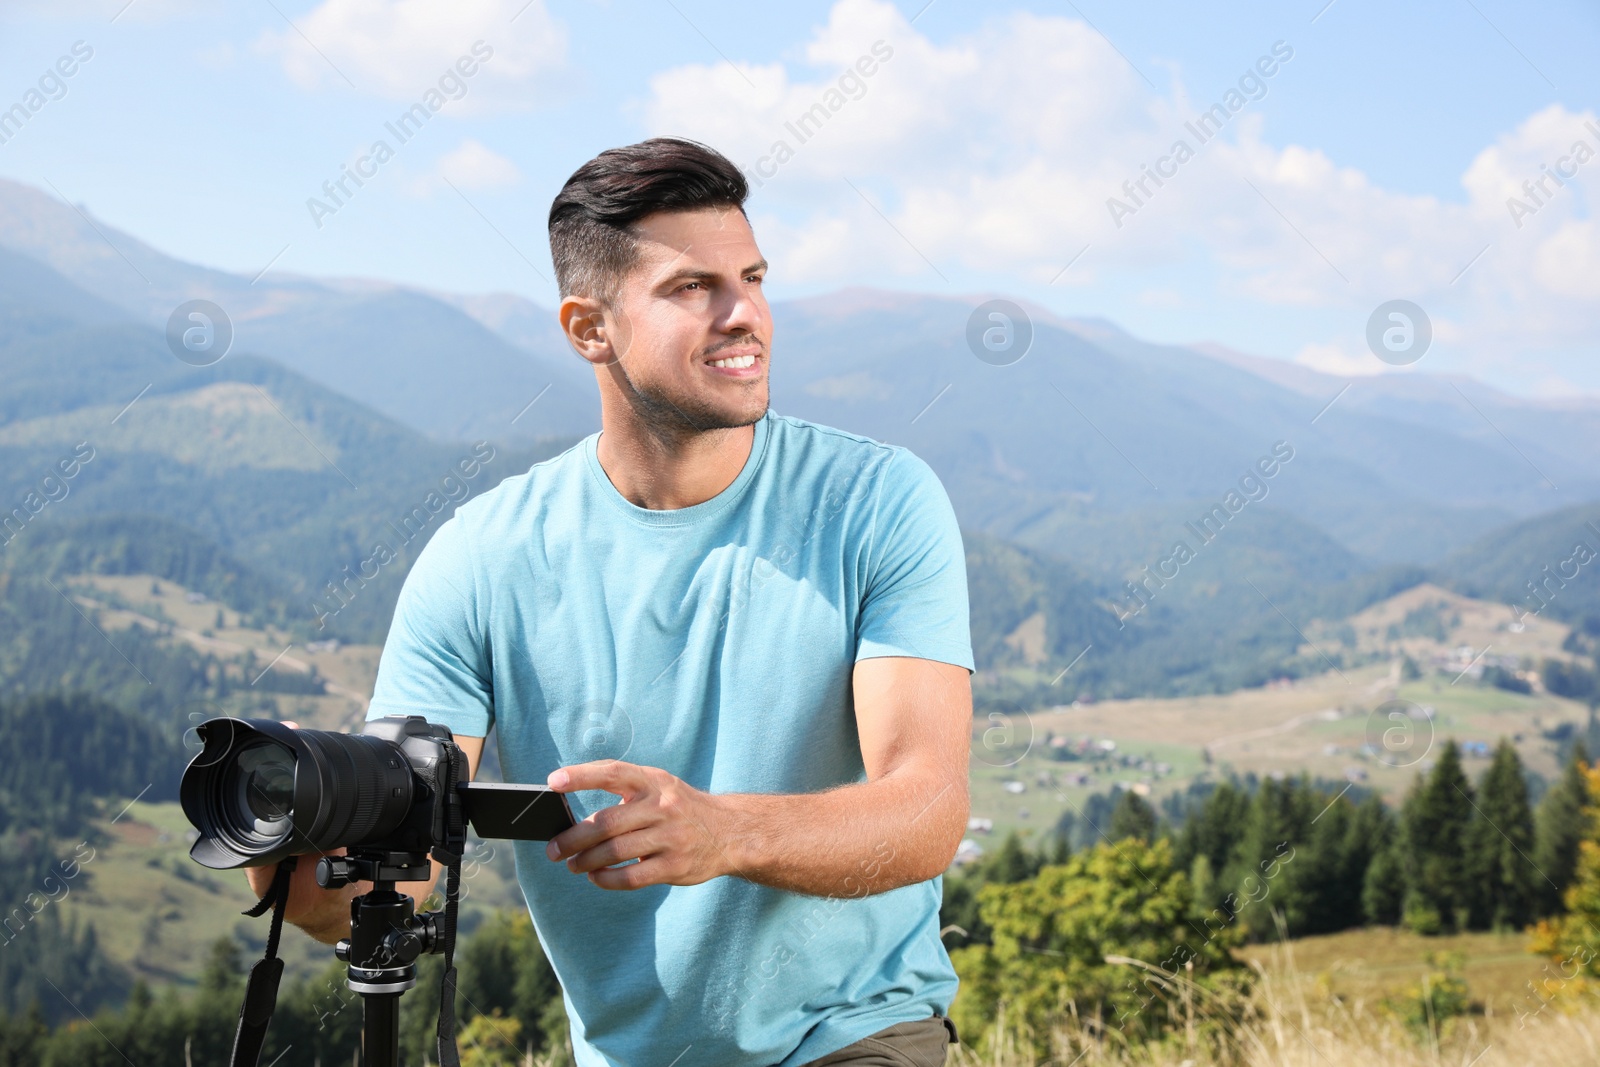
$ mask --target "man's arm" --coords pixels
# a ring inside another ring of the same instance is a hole
[[[285,921],[300,928],[317,941],[331,945],[350,933],[350,902],[357,896],[373,890],[372,882],[357,882],[338,890],[323,890],[315,881],[316,860],[322,855],[343,855],[345,850],[341,848],[326,853],[312,852],[301,856],[291,877],[290,895],[285,912]],[[397,891],[411,896],[419,909],[431,893],[443,867],[438,861],[430,859],[432,873],[429,879],[395,884]],[[469,781],[474,778],[480,762],[484,741],[481,737],[456,736],[455,740],[467,757]],[[270,887],[276,870],[274,866],[244,868],[252,890],[258,897],[264,896]]]
[[[661,769],[605,760],[561,769],[550,775],[549,785],[557,790],[604,789],[621,794],[624,802],[601,810],[553,840],[548,854],[605,889],[632,889],[651,884],[696,884],[727,873],[781,889],[823,896],[866,896],[926,880],[947,870],[965,830],[969,812],[967,777],[972,715],[969,671],[963,666],[909,657],[875,657],[857,661],[853,675],[854,702],[867,781],[808,795],[706,794]],[[605,869],[636,857],[642,862]]]

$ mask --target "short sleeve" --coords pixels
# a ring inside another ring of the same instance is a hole
[[[901,656],[941,661],[974,669],[964,548],[956,516],[941,482],[924,460],[898,447],[883,465],[868,554],[868,569],[857,631],[856,660]]]
[[[476,619],[476,588],[470,551],[459,515],[447,520],[421,550],[401,589],[381,657],[367,720],[389,715],[420,715],[463,736],[484,737],[493,723],[493,694],[488,652]]]

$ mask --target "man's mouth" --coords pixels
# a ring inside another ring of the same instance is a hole
[[[731,374],[743,377],[751,377],[760,373],[759,365],[761,361],[763,346],[759,341],[750,341],[726,346],[718,350],[720,354],[705,363],[707,367],[726,374]]]

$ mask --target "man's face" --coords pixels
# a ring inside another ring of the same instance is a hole
[[[634,225],[641,258],[619,287],[615,305],[605,313],[612,322],[615,360],[608,369],[639,419],[672,434],[751,425],[765,415],[769,402],[768,370],[772,323],[762,286],[767,267],[744,214],[735,207],[650,214]]]

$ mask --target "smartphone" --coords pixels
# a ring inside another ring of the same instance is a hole
[[[531,841],[547,841],[575,824],[566,794],[539,785],[468,782],[460,785],[468,820],[478,837]]]

